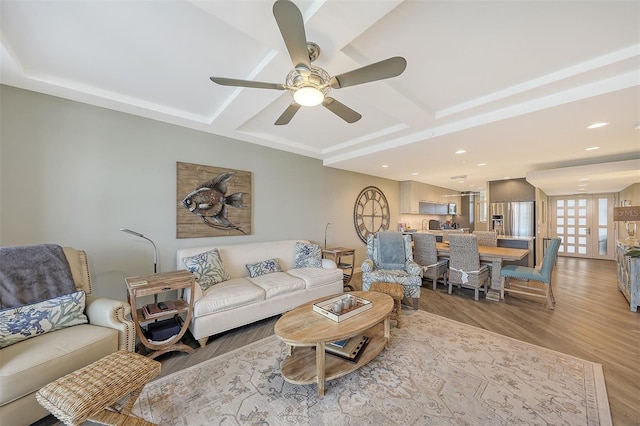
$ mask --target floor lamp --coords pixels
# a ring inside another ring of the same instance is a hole
[[[152,244],[154,251],[154,274],[157,273],[157,267],[158,255],[157,248],[154,242],[149,238],[140,233],[137,232],[126,228],[121,228],[120,231],[142,238],[148,241]],[[157,303],[158,294],[154,294],[154,303]]]

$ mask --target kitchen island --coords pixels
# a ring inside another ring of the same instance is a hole
[[[536,263],[535,254],[535,237],[526,237],[516,236],[498,235],[498,239],[497,243],[498,247],[525,249],[530,253],[521,260],[508,262],[505,264],[511,264],[523,266],[535,267]]]

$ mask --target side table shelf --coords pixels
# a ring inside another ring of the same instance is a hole
[[[142,306],[138,306],[138,298],[173,291],[180,291],[189,288],[193,295],[195,283],[195,275],[185,270],[125,278],[128,292],[128,301],[132,308],[132,319],[135,325],[136,331],[141,342],[146,348],[152,351],[148,356],[153,359],[162,354],[174,351],[180,351],[193,354],[194,349],[187,345],[180,342],[186,331],[191,320],[193,312],[193,297],[188,304],[183,298],[171,301],[177,308],[166,314],[151,318],[145,318]],[[175,318],[181,326],[177,334],[163,341],[157,341],[149,340],[143,329],[143,324],[151,323],[158,320],[171,318]],[[186,313],[186,317],[182,320],[181,313]]]
[[[323,258],[331,258],[337,265],[337,267],[343,270],[343,282],[344,288],[354,291],[354,287],[349,284],[353,275],[355,259],[355,249],[342,247],[334,247],[332,248],[326,248],[322,250]]]

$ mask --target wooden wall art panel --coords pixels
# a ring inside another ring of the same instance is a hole
[[[177,238],[190,238],[244,235],[251,235],[252,206],[251,202],[252,172],[222,168],[218,167],[177,162],[177,214],[176,218]]]

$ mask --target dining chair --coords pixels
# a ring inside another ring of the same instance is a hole
[[[476,236],[478,240],[478,245],[481,246],[497,247],[497,231],[473,231],[472,234]],[[492,276],[492,261],[482,261],[481,259],[480,264],[488,266],[490,280]]]
[[[553,237],[547,247],[540,269],[536,268],[514,265],[509,265],[502,267],[500,275],[504,280],[503,293],[523,294],[538,297],[546,298],[549,309],[553,310],[555,306],[555,300],[552,290],[552,276],[553,268],[556,262],[558,251],[562,239],[558,237]],[[535,281],[543,284],[540,286],[531,286],[528,281]],[[514,283],[510,280],[512,279],[526,282],[524,283]]]
[[[431,279],[433,290],[436,290],[438,279],[442,278],[445,286],[447,286],[448,258],[438,259],[436,245],[436,235],[431,233],[415,233],[412,235],[414,245],[413,249],[414,261],[421,266],[423,273],[423,279]]]
[[[462,234],[464,231],[461,229],[443,229],[442,232],[442,242],[448,242],[449,240],[449,235],[454,234]]]
[[[475,290],[475,301],[479,300],[479,291],[482,290],[486,294],[488,290],[489,276],[487,265],[480,265],[477,236],[470,234],[450,234],[449,239],[450,252],[449,269],[448,292],[451,295],[453,284],[459,287],[471,288]]]
[[[422,283],[422,268],[414,262],[410,235],[403,235],[398,232],[387,231],[367,235],[367,242],[366,258],[361,265],[362,275],[362,287],[364,291],[369,291],[371,286],[374,282],[392,283],[401,284],[403,288],[404,297],[413,301],[413,309],[417,310],[419,305],[420,291]]]

